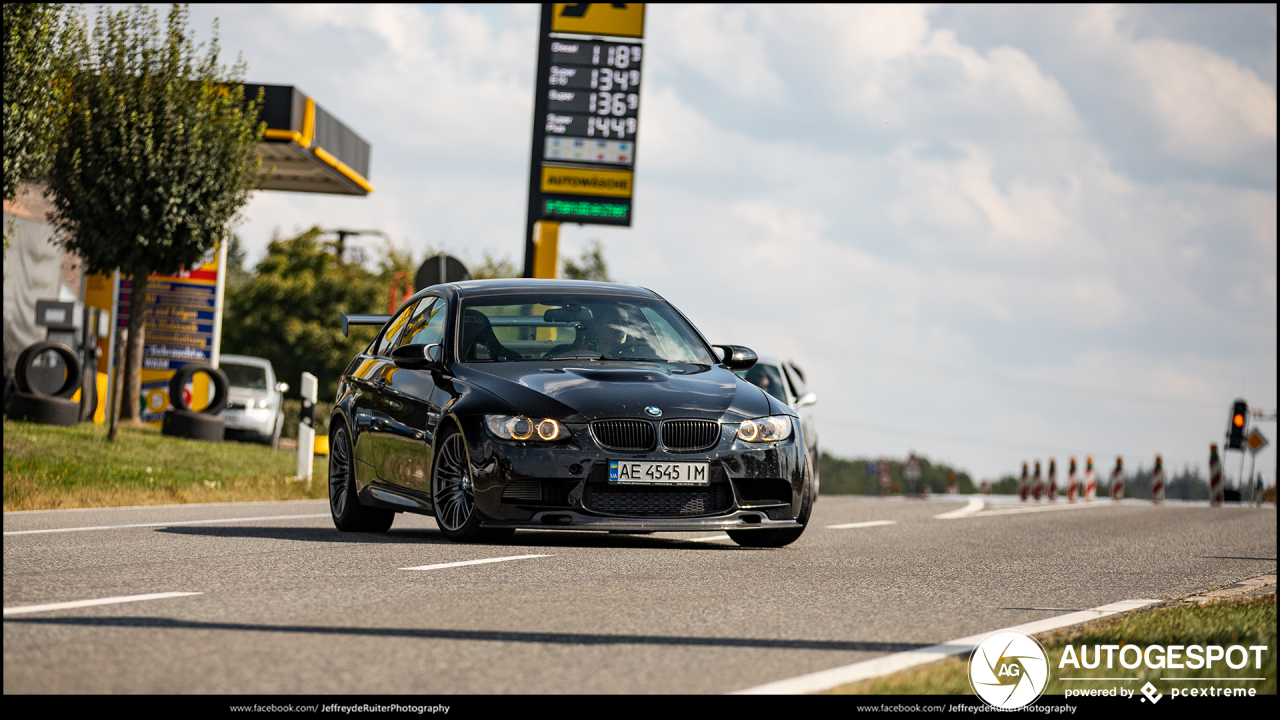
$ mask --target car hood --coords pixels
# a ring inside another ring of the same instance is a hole
[[[570,423],[607,418],[654,418],[645,411],[654,406],[662,411],[660,419],[685,418],[724,420],[734,422],[775,413],[779,407],[762,391],[722,367],[686,364],[588,362],[575,366],[550,366],[537,363],[491,363],[458,366],[465,369],[458,375],[505,400],[519,413],[558,418]]]

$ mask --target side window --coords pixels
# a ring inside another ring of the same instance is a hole
[[[447,313],[445,300],[437,298],[427,297],[422,300],[418,309],[407,324],[402,334],[402,339],[395,346],[410,344],[423,344],[427,345],[441,343],[443,338]]]
[[[388,324],[383,334],[377,341],[373,354],[383,356],[389,354],[390,350],[396,346],[395,341],[406,323],[415,309],[416,305],[421,303],[416,303],[405,306]]]
[[[783,365],[784,370],[788,380],[793,390],[793,393],[797,399],[805,394],[805,385],[802,375],[795,366],[788,363]]]

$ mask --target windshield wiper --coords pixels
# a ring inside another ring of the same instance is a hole
[[[661,358],[633,357],[622,357],[605,354],[600,356],[598,359],[612,361],[627,361],[650,362],[666,362],[666,360]]]

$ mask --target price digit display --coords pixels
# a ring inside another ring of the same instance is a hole
[[[632,221],[631,200],[644,69],[643,4],[556,4],[543,4],[535,103],[529,214],[526,257],[530,256],[533,223],[540,220],[631,226]]]

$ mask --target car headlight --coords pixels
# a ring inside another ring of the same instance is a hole
[[[748,420],[741,423],[737,432],[737,437],[743,441],[760,443],[781,441],[789,437],[792,430],[792,426],[789,416],[783,415],[776,415]]]
[[[561,423],[551,418],[533,419],[523,416],[490,415],[485,417],[485,423],[490,432],[499,438],[522,441],[529,440],[554,441],[569,437],[568,429]]]
[[[266,409],[268,406],[268,399],[259,399],[251,405],[259,409]]]

